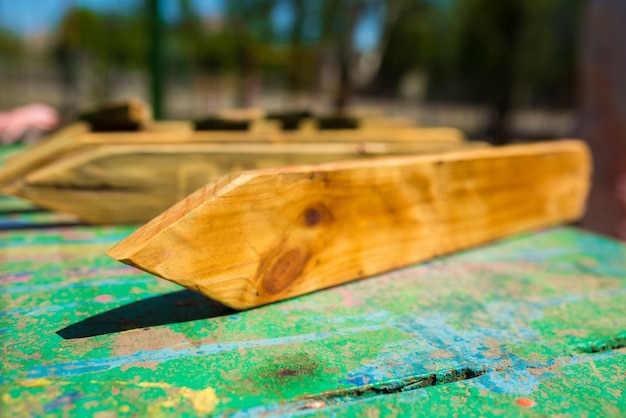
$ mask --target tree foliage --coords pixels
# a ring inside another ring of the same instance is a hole
[[[403,76],[416,69],[426,72],[429,83],[429,96],[434,99],[490,103],[497,100],[508,84],[514,89],[520,100],[528,104],[571,105],[576,77],[576,64],[583,0],[512,0],[502,1],[480,0],[456,0],[444,1],[422,0],[387,0],[387,15],[383,41],[382,60],[376,80],[378,91],[395,93]]]
[[[322,68],[329,60],[338,63],[341,77],[349,84],[356,53],[353,42],[355,27],[373,6],[384,12],[384,28],[378,49],[381,57],[379,69],[368,92],[396,94],[403,78],[416,69],[427,75],[429,99],[489,103],[505,108],[512,103],[554,105],[570,105],[574,99],[577,51],[583,0],[246,0],[230,0],[225,3],[221,22],[206,22],[191,0],[178,0],[180,18],[167,24],[166,51],[168,66],[177,74],[235,72],[241,75],[268,72],[282,76],[292,90],[309,90],[317,87]],[[58,31],[59,49],[70,54],[81,52],[106,65],[128,68],[144,68],[149,46],[143,2],[139,1],[134,9],[124,14],[100,13],[82,8],[72,10],[63,20]],[[280,31],[275,24],[275,15],[280,8],[289,10],[290,23]],[[0,33],[0,52],[15,47],[14,41]]]
[[[143,66],[146,60],[149,42],[146,29],[147,24],[145,15],[138,8],[127,15],[108,13],[101,14],[85,8],[76,8],[69,11],[62,21],[58,30],[58,48],[73,53],[84,54],[101,63],[124,68],[138,68]]]

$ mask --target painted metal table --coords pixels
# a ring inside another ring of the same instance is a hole
[[[232,415],[237,416],[314,415],[324,416],[436,414],[440,415],[559,414],[625,416],[626,409],[626,291],[626,246],[573,228],[560,228],[526,235],[280,303],[238,313],[174,285],[108,259],[103,252],[132,231],[132,227],[77,227],[0,232],[0,336],[2,340],[1,415],[158,416]]]

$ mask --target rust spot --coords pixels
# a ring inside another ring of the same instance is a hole
[[[288,368],[281,368],[283,369],[279,369],[276,374],[278,377],[282,377],[293,376],[297,375],[298,373],[296,370]]]
[[[270,294],[276,294],[286,289],[294,281],[300,276],[305,266],[308,259],[299,249],[292,249],[277,257],[276,261],[270,266],[264,277],[262,286],[265,291]]]
[[[307,226],[312,227],[318,225],[322,220],[322,214],[318,209],[314,208],[310,208],[305,211],[304,216],[305,222]]]

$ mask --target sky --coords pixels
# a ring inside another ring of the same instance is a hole
[[[137,0],[0,0],[0,27],[10,30],[21,35],[29,35],[53,30],[68,9],[74,6],[80,6],[103,11],[123,11],[132,7],[137,4]],[[381,32],[380,15],[376,13],[370,13],[360,23],[356,30],[354,42],[357,49],[361,51],[367,51],[376,47]],[[197,10],[205,16],[218,16],[222,14],[225,0],[191,0]],[[278,7],[273,17],[274,21],[278,28],[288,28],[291,22],[291,11],[289,7]],[[163,0],[163,13],[166,20],[175,21],[178,15],[177,2],[173,0]]]

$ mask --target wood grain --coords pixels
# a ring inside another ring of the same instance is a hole
[[[154,144],[94,145],[80,152],[75,152],[45,166],[32,171],[13,183],[9,191],[14,195],[24,198],[42,207],[70,213],[89,223],[102,224],[145,223],[199,188],[227,174],[251,169],[302,164],[311,164],[381,155],[415,154],[430,152],[440,152],[459,148],[459,144],[432,142],[415,142],[411,143],[372,143],[356,144],[342,143],[270,144],[260,143],[238,144]],[[485,145],[480,143],[470,143],[465,146],[479,147]]]
[[[457,145],[462,144],[465,140],[463,133],[456,128],[421,128],[409,126],[369,122],[364,128],[352,131],[319,131],[304,125],[304,129],[286,132],[281,131],[276,121],[255,120],[250,130],[242,132],[217,131],[207,132],[194,132],[190,122],[182,121],[169,121],[152,123],[143,130],[135,132],[91,132],[87,122],[79,122],[72,124],[49,137],[43,142],[16,155],[0,167],[0,190],[8,194],[13,194],[13,183],[28,173],[51,162],[62,159],[71,154],[102,145],[139,144],[187,144],[210,143],[231,143],[244,144],[252,142],[271,143],[298,143],[343,142],[355,144],[367,142],[418,142],[423,143],[422,149],[434,142]],[[440,148],[451,148],[443,144]]]
[[[134,99],[122,102],[106,104],[88,112],[83,113],[77,118],[81,121],[87,122],[93,131],[135,131],[145,129],[152,121],[152,116],[148,105],[140,100]]]
[[[443,127],[423,128],[399,125],[395,127],[392,123],[388,125],[368,123],[361,128],[352,130],[317,130],[313,124],[306,121],[302,123],[302,128],[294,131],[282,131],[276,121],[263,121],[253,121],[250,129],[246,131],[194,131],[190,123],[184,122],[168,122],[168,126],[164,128],[157,124],[146,131],[134,132],[117,132],[113,133],[99,132],[88,133],[81,138],[82,142],[92,144],[133,143],[172,143],[209,142],[213,143],[244,142],[266,142],[270,143],[297,142],[346,142],[350,143],[361,142],[446,142],[459,143],[464,141],[465,137],[461,131],[455,128]]]
[[[18,154],[11,157],[0,166],[0,189],[7,187],[14,181],[33,169],[43,166],[48,163],[65,155],[72,150],[76,148],[77,138],[89,132],[89,127],[87,123],[83,122],[77,122],[66,127],[51,135],[44,141],[24,150]]]
[[[578,219],[584,210],[591,169],[590,156],[584,142],[566,141],[453,152],[447,154],[377,159],[253,171],[227,176],[199,190],[142,227],[107,253],[111,257],[189,288],[237,309],[245,309],[299,295],[421,261],[523,231]]]

